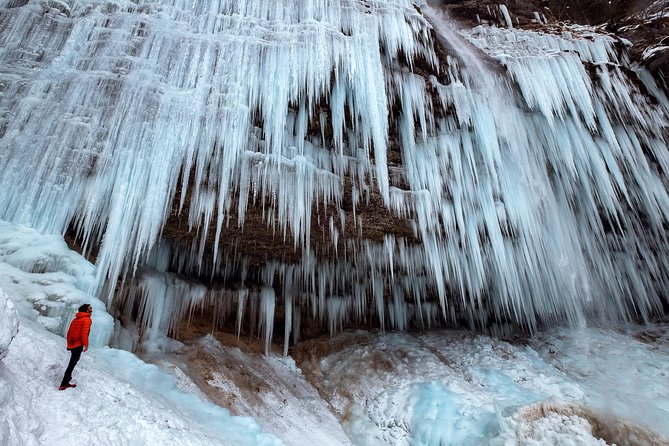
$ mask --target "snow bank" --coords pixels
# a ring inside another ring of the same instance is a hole
[[[56,389],[69,358],[61,338],[50,333],[32,321],[23,320],[21,330],[10,347],[9,353],[0,366],[0,405],[2,412],[0,423],[0,445],[28,445],[73,446],[92,445],[134,446],[149,445],[186,445],[202,446],[225,445],[282,445],[277,438],[262,432],[257,423],[250,418],[231,416],[227,410],[177,389],[174,378],[127,352],[106,348],[92,349],[83,355],[74,373],[77,388],[60,391]]]
[[[66,333],[69,323],[76,313],[78,307],[84,303],[89,303],[95,308],[92,316],[93,324],[90,340],[92,346],[100,347],[107,344],[112,334],[114,326],[112,317],[107,313],[105,304],[96,297],[84,291],[94,279],[96,270],[94,266],[79,254],[69,249],[61,235],[46,235],[25,226],[11,224],[0,220],[0,286],[11,298],[22,318],[35,321],[51,332],[62,336]]]
[[[0,354],[6,356],[0,366],[0,405],[3,417],[0,421],[0,444],[5,445],[151,445],[269,445],[282,444],[275,437],[262,433],[258,424],[250,418],[231,416],[229,412],[195,395],[177,389],[174,377],[159,370],[156,366],[145,363],[129,352],[105,347],[113,329],[113,319],[101,301],[83,290],[95,276],[95,267],[78,254],[70,250],[60,236],[42,234],[32,229],[0,221]],[[79,381],[77,388],[61,392],[56,389],[69,359],[62,336],[77,308],[84,302],[91,303],[94,308],[91,332],[91,349],[83,355],[73,374]],[[22,330],[16,334],[20,316]]]
[[[17,334],[19,325],[19,317],[12,302],[4,291],[0,287],[0,360],[6,356],[10,344],[12,340]]]
[[[264,431],[275,434],[288,445],[348,446],[352,445],[336,415],[332,413],[327,401],[323,400],[316,389],[304,377],[291,358],[281,357],[275,353],[265,354],[244,352],[238,348],[223,345],[215,338],[209,335],[197,341],[198,350],[194,360],[189,361],[188,369],[191,373],[197,370],[205,377],[196,380],[203,383],[200,388],[221,405],[226,399],[236,413],[251,416],[261,425]]]

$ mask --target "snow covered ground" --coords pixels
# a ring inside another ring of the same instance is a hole
[[[0,430],[0,445],[219,445],[223,444],[416,445],[516,445],[600,445],[609,444],[656,445],[669,444],[669,344],[665,326],[648,327],[642,332],[594,329],[556,331],[517,345],[461,332],[436,332],[417,336],[401,333],[349,336],[358,343],[325,355],[317,362],[321,377],[316,378],[323,400],[289,359],[245,353],[236,348],[224,347],[210,336],[202,340],[202,347],[213,357],[237,358],[235,363],[212,363],[208,384],[199,389],[178,369],[170,375],[124,351],[101,347],[84,354],[75,374],[79,387],[62,392],[55,390],[67,360],[62,338],[24,318],[8,355],[0,364],[0,402],[3,408]],[[254,414],[255,418],[230,416],[227,410],[211,404],[201,392],[214,393],[213,388],[236,397],[235,411]],[[257,391],[241,390],[223,369],[229,371],[234,368],[245,369],[261,384]],[[344,436],[341,422],[324,408],[329,400],[336,412],[343,415]],[[311,378],[314,370],[304,361],[305,374]],[[652,430],[665,435],[664,440],[651,434]]]
[[[249,445],[276,445],[283,444],[276,437],[262,433],[257,423],[249,418],[231,416],[228,411],[191,394],[178,390],[174,378],[160,371],[157,366],[145,363],[129,353],[105,347],[93,349],[84,354],[74,374],[78,387],[60,392],[57,388],[68,359],[62,338],[49,333],[33,322],[23,319],[18,335],[11,344],[9,354],[0,365],[0,404],[3,408],[0,426],[0,444],[9,445]]]
[[[113,321],[102,303],[83,291],[95,268],[67,247],[60,238],[0,222],[0,287],[20,313],[20,327],[0,363],[0,445],[8,445],[306,445],[538,445],[669,444],[669,324],[607,328],[558,328],[530,337],[519,337],[506,341],[462,331],[438,331],[422,333],[387,333],[347,332],[335,338],[305,342],[291,350],[292,358],[255,353],[225,334],[200,336],[172,354],[146,353],[143,361],[130,353],[104,346],[113,329]],[[78,387],[61,392],[56,389],[68,359],[62,334],[76,307],[84,301],[94,303],[93,347],[84,354],[74,374]],[[4,345],[13,333],[13,317],[0,318],[0,336]]]
[[[612,329],[557,329],[526,339],[517,339],[512,343],[465,332],[443,331],[417,334],[401,333],[351,335],[350,345],[326,354],[318,361],[308,361],[320,376],[319,381],[324,395],[338,412],[345,415],[349,432],[362,439],[356,444],[435,445],[521,444],[542,445],[569,444],[592,445],[607,444],[669,444],[669,338],[666,325]],[[310,372],[310,365],[304,364],[305,374]]]

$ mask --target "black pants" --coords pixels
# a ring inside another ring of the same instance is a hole
[[[62,383],[61,381],[61,386],[67,386],[72,378],[72,373],[75,367],[78,362],[83,351],[83,346],[80,346],[70,350],[71,354],[71,357],[63,378]]]

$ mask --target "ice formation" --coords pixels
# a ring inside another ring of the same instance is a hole
[[[32,320],[52,332],[62,337],[66,335],[70,322],[77,312],[78,307],[84,303],[92,304],[94,311],[92,318],[95,329],[89,335],[90,347],[98,347],[107,345],[114,331],[114,320],[110,314],[105,311],[105,303],[83,291],[95,280],[95,268],[79,254],[69,249],[60,235],[41,234],[33,229],[0,221],[0,292],[6,293],[7,299],[6,304],[0,303],[0,319],[6,318],[4,323],[0,320],[0,333],[17,323],[19,314],[23,320]],[[13,314],[12,307],[16,310]],[[14,331],[10,328],[9,333]]]
[[[4,358],[7,354],[10,343],[17,334],[19,326],[19,316],[12,301],[8,299],[8,297],[4,290],[0,287],[0,360]]]
[[[667,167],[667,101],[647,76],[634,74],[613,37],[576,29],[568,32],[533,32],[514,28],[479,27],[460,35],[440,13],[407,0],[279,0],[272,2],[237,0],[0,1],[0,218],[53,234],[75,226],[86,250],[97,244],[96,279],[89,290],[136,317],[148,336],[178,331],[178,322],[196,307],[214,306],[217,318],[236,317],[238,329],[257,330],[270,342],[275,312],[283,312],[285,337],[298,337],[302,318],[313,318],[334,333],[350,321],[377,321],[382,328],[430,327],[439,324],[485,325],[504,321],[530,328],[556,321],[576,322],[595,316],[619,319],[644,318],[662,311],[668,281],[667,224],[669,197],[663,180]],[[269,261],[256,268],[242,252],[219,248],[226,226],[243,224],[249,207],[261,208],[266,224],[278,239],[291,241],[302,257],[298,262]],[[354,211],[376,193],[393,214],[411,221],[416,242],[387,233],[383,242],[356,237],[367,224]],[[196,239],[188,243],[162,238],[164,224],[175,208],[182,210]],[[312,249],[314,223],[323,226],[330,255],[317,255]],[[402,162],[389,162],[388,152],[397,146]],[[417,64],[431,68],[432,75],[414,69]],[[353,225],[345,225],[346,213],[353,213]],[[212,279],[194,282],[188,276]]]

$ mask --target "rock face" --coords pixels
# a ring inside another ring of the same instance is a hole
[[[556,32],[555,24],[561,21],[589,25],[603,25],[607,31],[631,41],[633,45],[627,49],[632,59],[647,68],[659,84],[667,90],[669,54],[661,40],[669,34],[669,1],[617,0],[562,1],[552,0],[512,0],[505,3],[516,27],[541,30],[544,26],[548,32]],[[222,250],[242,252],[249,256],[251,265],[258,266],[270,260],[298,262],[302,255],[302,248],[290,235],[278,237],[259,207],[251,207],[245,217],[245,224],[240,224],[233,216],[222,230]],[[401,218],[388,210],[377,191],[371,190],[369,201],[357,205],[356,214],[365,224],[360,231],[343,233],[343,240],[367,240],[380,243],[387,234],[407,239],[414,243],[420,242],[420,236],[412,230],[410,220]],[[445,12],[464,26],[475,26],[482,24],[506,26],[499,2],[488,0],[432,0],[427,3]],[[198,231],[188,226],[188,208],[183,209],[175,199],[171,214],[163,229],[163,236],[180,244],[190,244],[198,235]],[[330,213],[317,211],[312,214],[310,225],[315,232],[310,247],[318,257],[330,257],[334,254],[328,240],[329,235],[324,223]],[[350,181],[343,198],[345,215],[344,227],[354,227]],[[411,69],[426,79],[439,75],[437,68],[419,60],[413,62]],[[389,159],[391,166],[401,162],[399,140],[391,140]],[[332,129],[315,126],[311,130],[315,136],[323,131],[328,139],[332,137]],[[206,252],[213,252],[214,234],[208,234]],[[447,50],[436,48],[443,64],[448,56]]]
[[[515,26],[534,29],[541,28],[541,20],[550,25],[549,29],[555,30],[554,25],[561,22],[596,26],[621,38],[629,40],[633,45],[627,50],[632,60],[649,70],[655,79],[665,92],[669,92],[669,42],[666,38],[669,34],[669,0],[611,0],[512,0],[503,3],[508,9]],[[455,1],[446,0],[430,2],[439,5],[466,26],[475,26],[482,23],[500,26],[506,26],[498,2],[484,0]]]
[[[636,75],[623,54],[625,41],[595,29],[556,22],[569,19],[604,24],[599,4],[517,1],[502,6],[484,1],[444,2],[419,6],[408,0],[238,2],[233,0],[142,4],[124,0],[114,3],[11,2],[0,10],[0,188],[0,218],[61,234],[68,228],[85,253],[93,250],[98,273],[91,293],[103,295],[128,325],[149,338],[173,333],[196,309],[227,329],[261,335],[268,345],[276,331],[287,343],[305,333],[334,332],[353,325],[400,329],[455,325],[484,328],[499,324],[531,329],[558,321],[577,322],[591,313],[616,319],[647,318],[661,312],[669,282],[665,240],[669,195],[663,184],[669,158],[666,145],[665,102]],[[620,20],[612,8],[605,23]],[[660,57],[651,51],[639,61]],[[456,26],[443,10],[461,22]]]
[[[552,0],[512,0],[505,3],[516,27],[556,32],[555,24],[562,21],[587,25],[603,26],[606,31],[631,41],[633,45],[627,49],[631,59],[648,69],[658,83],[668,92],[669,64],[669,41],[662,42],[669,33],[669,1],[617,0],[562,1]],[[270,260],[298,262],[302,256],[302,248],[289,234],[285,237],[278,236],[258,207],[251,207],[245,217],[245,224],[240,224],[233,216],[222,230],[222,250],[242,252],[249,256],[249,265],[257,267]],[[389,234],[418,244],[421,237],[412,230],[410,220],[401,218],[389,211],[376,191],[372,189],[369,202],[360,203],[356,210],[357,217],[366,223],[360,231],[343,233],[343,240],[369,240],[373,242],[383,242],[384,236]],[[497,26],[506,26],[499,2],[488,0],[434,0],[427,3],[444,11],[465,27],[486,24]],[[171,214],[163,230],[164,237],[180,244],[189,244],[198,237],[197,230],[188,227],[188,208],[182,209],[175,199]],[[327,239],[329,235],[325,224],[328,213],[315,210],[309,223],[315,232],[310,247],[318,257],[332,257],[334,253]],[[345,191],[343,209],[345,213],[344,227],[354,227],[351,198],[351,184]],[[412,70],[427,79],[431,76],[439,76],[438,70],[428,64],[417,61],[412,64]],[[396,166],[402,161],[398,140],[391,141],[390,164]],[[332,137],[331,128],[311,128],[315,136],[324,131],[327,137]],[[208,234],[206,252],[213,252],[214,234]],[[446,49],[441,49],[442,64],[448,56]]]
[[[552,0],[512,0],[504,3],[515,27],[552,33],[560,32],[559,22],[597,26],[603,31],[631,41],[633,45],[625,49],[632,60],[648,69],[660,86],[667,90],[666,76],[669,52],[662,48],[662,39],[669,34],[669,1],[617,0],[562,1]],[[233,216],[222,230],[221,243],[222,251],[241,252],[248,256],[250,269],[257,268],[269,261],[300,263],[304,250],[290,235],[280,236],[268,222],[261,208],[250,206],[245,217],[245,224],[240,224]],[[357,217],[365,224],[359,230],[344,232],[341,239],[354,243],[364,240],[379,244],[388,235],[408,240],[412,244],[421,243],[420,235],[413,230],[411,220],[399,217],[387,208],[376,190],[371,189],[369,202],[361,202],[356,208]],[[482,25],[507,26],[499,2],[491,0],[431,0],[429,5],[447,14],[464,28]],[[188,227],[188,209],[180,208],[176,200],[163,230],[164,237],[181,245],[190,245],[197,237],[198,231]],[[329,234],[325,222],[330,213],[318,208],[312,215],[310,225],[314,233],[310,247],[316,257],[337,259],[328,238]],[[442,76],[437,68],[429,63],[419,59],[413,61],[410,69],[425,79]],[[354,227],[350,181],[345,189],[342,209],[345,213],[343,227]],[[400,143],[396,134],[390,142],[389,164],[401,168],[402,158]],[[316,126],[310,129],[315,136],[323,132],[328,139],[332,137],[332,127],[321,128]],[[434,47],[443,65],[447,64],[448,48]],[[206,252],[211,252],[215,235],[209,234]],[[236,276],[237,284],[242,281]]]
[[[505,5],[513,27],[554,34],[572,30],[562,26],[558,22],[568,22],[596,26],[604,33],[617,31],[619,36],[631,40],[634,44],[627,49],[624,43],[618,41],[617,50],[628,52],[632,60],[648,68],[660,85],[665,87],[660,51],[651,57],[642,57],[645,52],[659,42],[656,31],[664,29],[663,11],[667,9],[663,2],[656,2],[652,5],[642,2],[610,2],[606,1],[570,2],[519,0],[509,2]],[[336,262],[342,258],[355,256],[362,243],[381,243],[389,236],[408,241],[412,245],[419,246],[423,241],[421,235],[411,228],[416,225],[411,218],[404,219],[387,209],[379,192],[371,188],[368,200],[358,204],[353,213],[350,180],[345,178],[346,185],[340,210],[345,214],[338,229],[356,227],[355,219],[365,222],[356,231],[342,231],[343,244],[345,254],[332,248],[329,229],[323,224],[332,213],[332,209],[321,208],[314,211],[310,223],[313,232],[309,251],[318,259]],[[244,253],[248,258],[248,271],[252,272],[245,279],[235,275],[225,281],[234,290],[242,285],[261,288],[263,284],[248,278],[262,276],[261,270],[269,262],[286,262],[298,265],[305,260],[303,247],[289,236],[278,236],[274,227],[269,224],[263,210],[255,205],[247,210],[244,226],[233,218],[222,230],[222,250]],[[504,27],[509,25],[499,3],[488,1],[446,1],[428,3],[435,9],[446,13],[464,28],[477,26],[481,24]],[[163,233],[166,239],[175,240],[187,247],[197,233],[188,229],[187,212],[175,205]],[[402,69],[409,69],[427,81],[432,77],[445,79],[436,66],[417,58],[410,65],[403,61]],[[389,153],[389,164],[401,171],[404,161],[399,134],[391,133]],[[324,326],[304,318],[301,330],[303,335],[314,336],[323,332]],[[446,66],[454,49],[440,45],[436,38],[435,51],[442,66]],[[278,302],[275,319],[277,326],[285,327],[286,306]],[[313,127],[314,136],[323,133],[326,139],[332,137],[332,129],[326,124],[325,128]],[[451,294],[453,308],[458,315],[464,308],[457,305],[458,296]],[[211,233],[206,244],[210,246],[215,241]],[[427,295],[426,300],[439,300],[435,295]],[[400,180],[399,188],[408,188],[404,180]],[[401,104],[395,104],[395,112],[400,113]],[[234,330],[235,326],[228,321],[227,329]],[[376,321],[371,324],[377,327],[383,324]],[[493,60],[490,65],[500,69]],[[328,113],[327,107],[320,111]]]
[[[669,1],[657,1],[647,8],[607,25],[607,29],[614,33],[631,41],[633,45],[630,50],[631,57],[641,65],[648,69],[658,83],[664,88],[665,92],[669,92],[669,38]]]
[[[220,245],[223,251],[243,253],[248,259],[249,265],[256,268],[270,261],[299,262],[304,254],[304,247],[293,238],[291,234],[277,234],[276,228],[271,225],[263,211],[261,206],[251,206],[246,210],[243,225],[233,216],[222,230]],[[376,243],[383,243],[385,235],[390,235],[405,239],[411,244],[419,243],[419,237],[412,228],[410,220],[397,216],[384,205],[383,200],[376,190],[370,190],[369,201],[360,202],[356,207],[354,215],[351,195],[352,191],[350,185],[343,190],[342,203],[343,219],[334,223],[339,228],[355,228],[358,220],[365,223],[357,230],[341,230],[341,239],[343,247],[364,240]],[[309,222],[312,232],[310,239],[309,248],[317,257],[334,259],[336,254],[330,242],[330,229],[326,223],[333,212],[333,208],[315,208]],[[188,226],[189,207],[180,208],[176,201],[162,233],[165,238],[181,245],[190,245],[198,238],[198,231]],[[207,247],[204,252],[211,253],[215,234],[210,233],[205,242]]]

